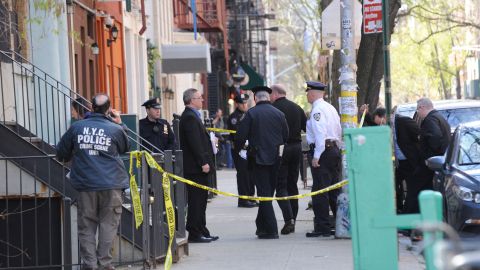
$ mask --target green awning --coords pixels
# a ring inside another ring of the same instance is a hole
[[[249,90],[257,86],[264,86],[264,81],[262,76],[255,71],[252,67],[245,63],[242,63],[241,66],[245,72],[248,76],[248,82],[244,85],[242,85],[239,87],[243,90]]]

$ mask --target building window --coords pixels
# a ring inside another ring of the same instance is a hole
[[[88,16],[87,14],[87,35],[92,39],[94,39],[94,29],[95,17],[93,15],[89,14]]]

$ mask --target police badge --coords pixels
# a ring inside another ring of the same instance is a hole
[[[231,121],[231,122],[234,126],[235,124],[236,126],[237,120],[236,118],[232,118]]]
[[[313,118],[317,121],[319,121],[321,117],[321,114],[319,113],[315,113],[313,116]]]

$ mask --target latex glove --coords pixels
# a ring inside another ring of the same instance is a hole
[[[239,152],[239,156],[244,159],[247,160],[247,151],[246,150],[242,150]]]

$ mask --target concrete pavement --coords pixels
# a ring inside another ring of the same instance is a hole
[[[353,269],[351,240],[306,238],[305,233],[313,228],[313,211],[305,211],[308,199],[300,200],[299,214],[295,233],[285,236],[280,235],[280,239],[272,240],[258,240],[255,235],[255,220],[257,208],[246,209],[237,207],[237,198],[217,196],[208,204],[207,213],[207,225],[212,234],[220,236],[218,241],[206,244],[189,244],[190,255],[184,257],[177,263],[173,265],[172,269],[304,269],[333,269],[338,270]],[[401,238],[399,242],[399,269],[410,270],[425,269],[422,258],[418,256],[416,251],[408,251],[406,247],[411,244],[407,238]],[[218,175],[218,188],[225,191],[236,193],[235,170],[219,170]],[[279,230],[284,226],[279,205],[274,201],[274,206],[278,223]],[[302,187],[300,193],[309,192]]]

